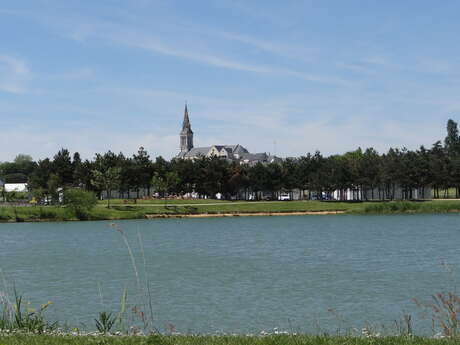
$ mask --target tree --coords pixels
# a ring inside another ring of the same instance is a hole
[[[36,168],[36,164],[29,155],[20,154],[16,156],[13,162],[6,162],[0,164],[0,175],[6,183],[25,183]]]
[[[82,160],[81,159],[79,152],[75,152],[73,156],[72,163],[73,176],[72,177],[73,182],[73,186],[78,187],[84,187],[84,176],[85,174]]]
[[[39,189],[43,192],[40,196],[45,197],[49,194],[48,186],[48,182],[52,173],[52,167],[49,158],[46,159],[38,161],[38,163],[32,174],[29,177],[28,182],[29,186],[32,191]],[[36,196],[39,197],[38,193]]]
[[[451,155],[460,153],[460,141],[458,127],[457,123],[451,119],[449,119],[447,123],[447,135],[444,141],[444,146],[448,153]]]
[[[247,193],[248,182],[249,182],[247,174],[247,170],[244,166],[234,163],[231,167],[230,175],[229,179],[226,184],[226,192],[233,196],[237,196],[239,191],[243,190]]]
[[[248,170],[248,180],[251,191],[255,193],[255,199],[258,200],[260,192],[264,191],[267,185],[269,177],[268,172],[266,166],[259,162],[253,166]]]
[[[151,184],[155,191],[158,193],[160,197],[164,197],[165,202],[165,206],[167,202],[166,195],[166,194],[168,187],[168,183],[165,177],[161,176],[157,173],[156,172],[152,178],[151,183]]]
[[[92,173],[93,177],[92,184],[98,188],[102,191],[106,191],[107,195],[107,208],[110,208],[111,192],[117,188],[118,188],[120,184],[121,170],[119,167],[111,167],[103,171],[95,169]]]
[[[25,165],[30,163],[33,162],[32,156],[31,156],[27,154],[19,154],[15,157],[14,162],[16,164],[21,165]]]
[[[444,189],[448,186],[449,176],[449,164],[448,157],[440,141],[436,141],[438,142],[434,143],[429,153],[430,161],[430,169],[432,176],[432,184],[433,188],[434,198],[440,198],[439,190],[444,188]]]
[[[139,187],[147,188],[149,195],[150,193],[151,180],[153,175],[153,167],[151,162],[150,157],[147,152],[143,147],[140,147],[137,154],[133,155],[133,166],[135,179],[134,177],[133,181],[136,189],[139,195]]]
[[[60,182],[59,178],[56,174],[52,173],[51,175],[50,173],[47,183],[47,188],[48,194],[51,198],[51,203],[56,204],[60,202],[59,197],[59,190]]]
[[[72,162],[70,152],[66,149],[61,149],[54,157],[52,164],[52,168],[54,173],[59,179],[59,184],[61,187],[68,186],[72,185],[73,181],[74,168]]]

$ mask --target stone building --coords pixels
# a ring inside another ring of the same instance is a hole
[[[193,133],[191,126],[187,105],[185,105],[184,116],[182,125],[182,129],[180,133],[180,152],[177,156],[177,158],[188,159],[196,159],[202,157],[217,157],[233,161],[237,161],[241,164],[246,164],[253,165],[259,163],[267,163],[276,161],[281,159],[274,156],[272,156],[266,153],[250,153],[246,148],[239,144],[233,145],[215,145],[203,147],[193,147]]]

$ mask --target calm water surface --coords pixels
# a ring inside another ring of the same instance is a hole
[[[170,323],[182,332],[255,332],[276,328],[289,330],[318,331],[318,327],[329,330],[354,326],[360,328],[368,322],[374,325],[390,324],[405,312],[413,313],[419,329],[429,324],[411,300],[415,297],[428,302],[431,294],[452,289],[456,286],[458,269],[460,265],[460,215],[347,216],[308,216],[122,221],[116,223],[125,233],[135,256],[142,290],[149,281],[157,327],[163,329]],[[93,327],[93,319],[100,310],[117,311],[124,287],[128,288],[128,300],[133,304],[140,304],[141,298],[127,248],[120,233],[109,226],[109,222],[70,222],[66,223],[40,223],[0,224],[0,265],[7,286],[15,285],[32,303],[55,302],[48,314],[49,318],[67,321],[70,325]],[[141,249],[143,245],[145,256],[145,264]],[[6,289],[2,282],[0,291]]]

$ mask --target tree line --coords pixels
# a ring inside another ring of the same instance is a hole
[[[142,146],[137,153],[128,158],[122,153],[116,154],[110,151],[97,155],[91,160],[82,160],[78,151],[72,155],[67,149],[62,149],[51,158],[34,161],[28,155],[18,155],[13,162],[0,163],[0,178],[7,183],[27,182],[34,196],[38,199],[48,198],[59,201],[58,192],[69,187],[79,188],[94,192],[99,195],[104,191],[119,191],[127,198],[139,198],[140,189],[146,189],[149,195],[155,192],[161,196],[170,195],[185,195],[193,192],[202,197],[214,197],[218,192],[225,198],[247,198],[250,193],[259,199],[263,195],[275,196],[281,192],[303,191],[302,198],[326,198],[334,191],[352,190],[356,199],[394,199],[397,187],[401,190],[404,199],[414,199],[413,190],[418,189],[423,194],[432,190],[435,198],[447,197],[449,190],[454,192],[456,197],[460,197],[460,141],[457,122],[449,120],[447,124],[447,134],[444,142],[438,141],[429,148],[422,146],[418,149],[392,148],[382,154],[371,148],[357,150],[338,155],[324,156],[318,151],[296,158],[288,158],[278,162],[249,165],[232,162],[215,157],[192,160],[174,159],[167,161],[160,156],[153,160]],[[339,191],[339,198],[344,197]]]

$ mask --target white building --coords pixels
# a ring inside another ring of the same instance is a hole
[[[27,183],[6,183],[5,185],[4,183],[4,188],[5,192],[27,192],[28,190],[28,188]]]

